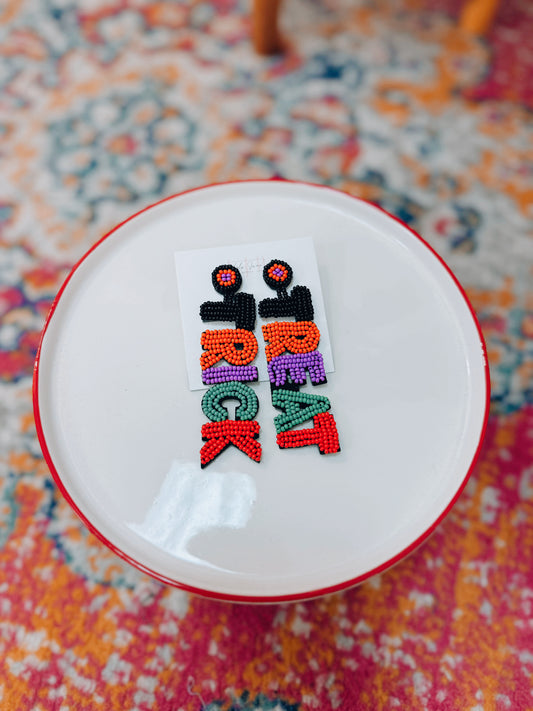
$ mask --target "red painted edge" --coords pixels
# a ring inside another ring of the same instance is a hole
[[[478,318],[462,286],[442,257],[418,234],[398,218],[377,205],[358,197],[332,187],[300,181],[285,180],[281,177],[265,180],[241,180],[210,184],[185,191],[165,198],[144,208],[120,223],[101,238],[87,251],[73,267],[66,278],[52,304],[42,332],[34,366],[33,385],[32,391],[34,416],[38,438],[45,459],[55,482],[64,497],[87,528],[102,542],[117,555],[134,567],[161,582],[188,592],[226,602],[257,603],[271,603],[290,602],[310,599],[337,592],[357,585],[394,565],[412,552],[429,537],[454,506],[467,483],[479,457],[488,422],[490,402],[490,376],[486,346]],[[39,369],[41,352],[45,335],[58,304],[72,276],[89,255],[105,240],[124,225],[150,209],[181,196],[218,186],[233,184],[269,183],[273,180],[327,190],[364,203],[379,210],[397,222],[414,235],[433,255],[441,264],[452,279],[468,307],[478,334],[484,361],[485,383],[485,409],[478,444],[469,468],[455,495],[442,513],[433,524],[408,546],[390,559],[363,574],[338,584],[306,592],[275,596],[257,596],[235,595],[200,589],[168,578],[136,561],[112,543],[91,523],[74,502],[63,482],[54,464],[45,439],[39,407]]]

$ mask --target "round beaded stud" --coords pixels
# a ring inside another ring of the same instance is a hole
[[[275,259],[266,264],[263,270],[263,277],[265,282],[268,286],[276,291],[285,290],[292,280],[293,272],[289,264],[281,260]]]
[[[215,290],[220,294],[224,296],[236,293],[240,288],[242,284],[242,277],[239,270],[235,266],[228,264],[217,266],[212,273],[212,283]]]

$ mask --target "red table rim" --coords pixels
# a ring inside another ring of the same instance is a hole
[[[480,453],[488,421],[490,401],[490,376],[486,346],[478,318],[462,286],[442,257],[417,233],[402,221],[376,204],[332,187],[301,181],[286,180],[281,178],[258,180],[241,180],[210,184],[184,191],[165,198],[142,209],[121,222],[102,237],[84,254],[72,268],[62,285],[53,302],[43,328],[34,366],[32,393],[34,415],[39,442],[45,459],[55,482],[64,497],[87,528],[102,542],[118,556],[140,571],[165,584],[185,591],[221,601],[248,603],[274,603],[298,601],[319,597],[352,587],[391,567],[407,556],[429,537],[454,506],[472,473]],[[337,584],[314,590],[284,595],[260,596],[233,595],[194,587],[169,578],[141,564],[108,540],[87,518],[72,499],[53,461],[47,445],[42,424],[39,403],[39,371],[41,351],[45,334],[59,302],[70,280],[79,267],[98,246],[124,225],[150,209],[181,196],[224,185],[262,183],[271,183],[273,179],[287,183],[328,190],[366,204],[381,211],[400,224],[418,239],[433,255],[440,263],[454,282],[469,310],[478,333],[483,357],[485,381],[485,399],[483,421],[476,450],[465,476],[452,500],[440,515],[419,537],[397,554],[378,566],[360,575]]]

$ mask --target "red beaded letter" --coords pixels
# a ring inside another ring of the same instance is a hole
[[[290,448],[301,447],[311,445],[318,445],[321,454],[328,454],[340,451],[339,439],[336,424],[334,418],[329,412],[316,415],[313,419],[314,427],[310,428],[294,430],[279,433],[277,436],[277,443],[280,448]]]
[[[261,444],[255,440],[259,436],[260,427],[257,421],[243,421],[228,420],[221,422],[212,422],[202,425],[202,439],[207,442],[200,451],[202,469],[208,464],[228,446],[232,444],[256,462],[261,460]]]

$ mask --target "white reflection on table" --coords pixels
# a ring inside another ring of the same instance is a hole
[[[211,468],[199,470],[197,463],[174,460],[170,469],[166,475],[158,495],[148,510],[142,523],[130,523],[129,527],[139,535],[164,551],[182,559],[211,567],[218,568],[207,561],[201,560],[189,552],[189,544],[198,535],[217,528],[230,529],[239,529],[245,527],[250,518],[256,496],[256,486],[251,476],[238,472],[225,472],[215,471]]]

